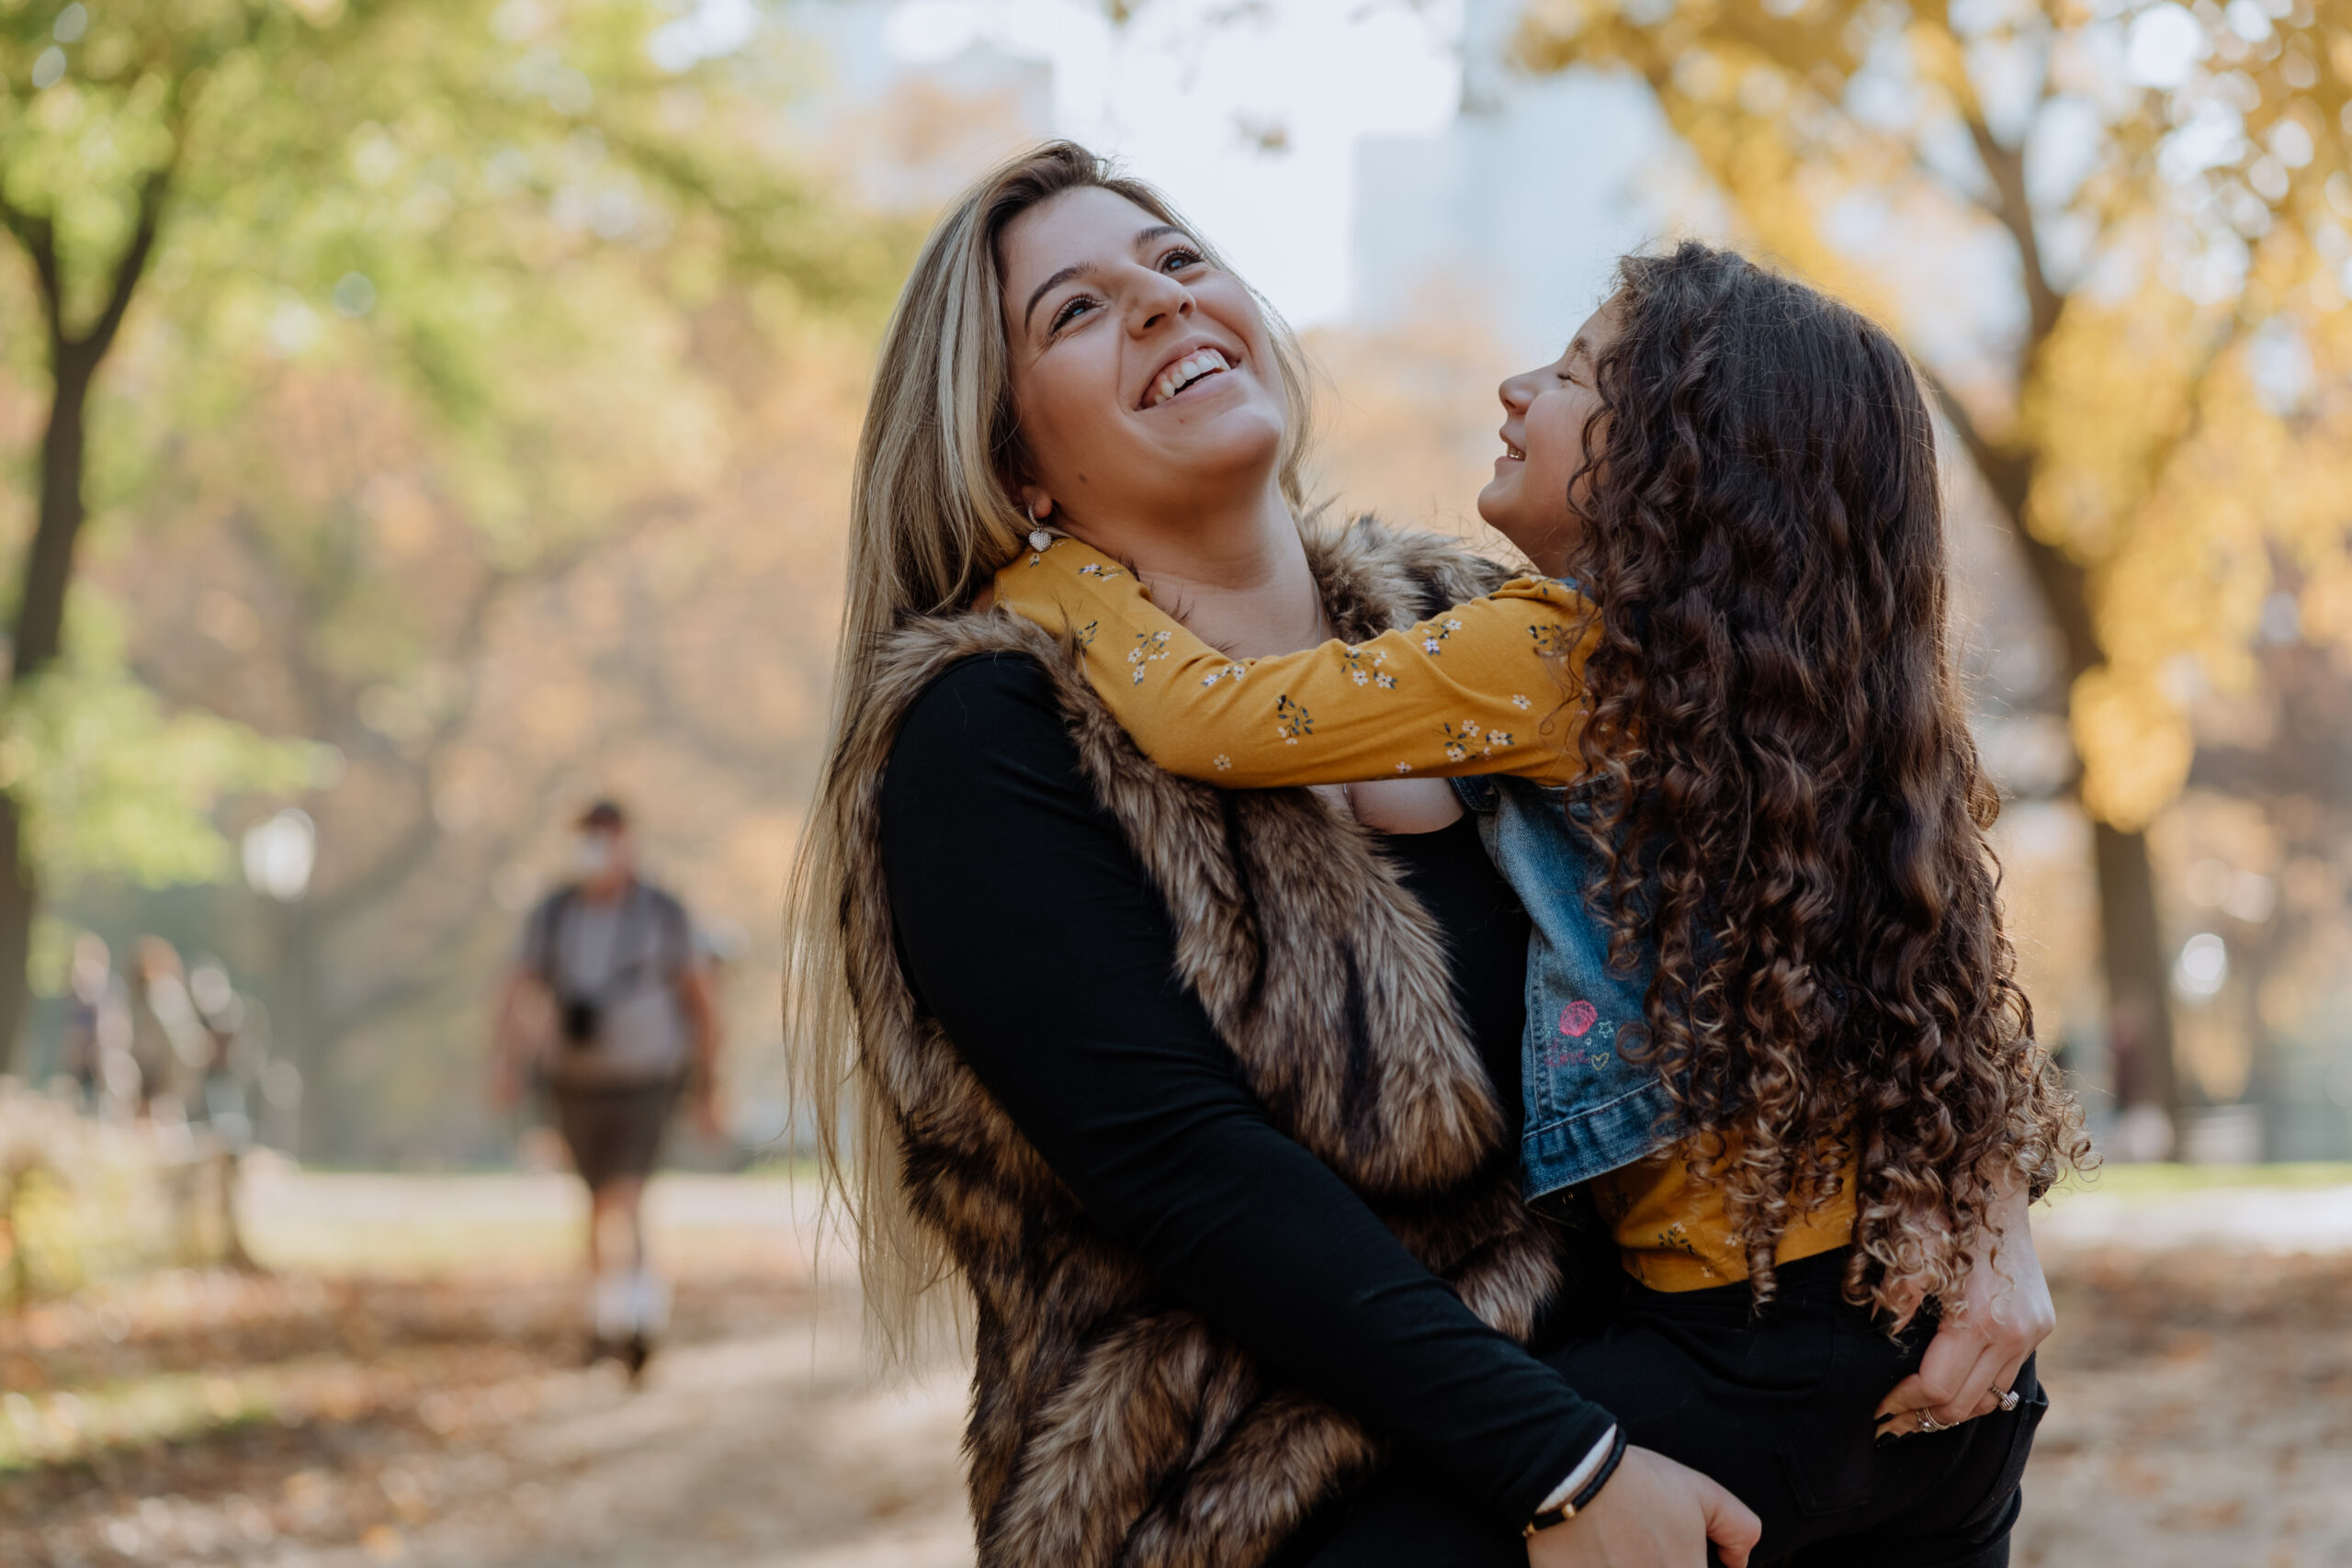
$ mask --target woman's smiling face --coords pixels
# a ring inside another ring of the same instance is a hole
[[[1589,424],[1600,407],[1593,378],[1593,365],[1619,335],[1620,325],[1613,300],[1589,316],[1558,360],[1504,380],[1498,390],[1508,415],[1499,432],[1506,449],[1494,464],[1494,476],[1476,500],[1481,517],[1524,551],[1541,570],[1556,575],[1583,523],[1570,502],[1571,483],[1586,458]],[[1599,439],[1600,428],[1591,424],[1590,438]]]
[[[1265,323],[1256,301],[1238,277],[1206,261],[1191,237],[1112,191],[1090,187],[1069,191],[1023,213],[1004,229],[998,245],[1010,367],[1023,462],[1017,493],[1041,516],[1057,510],[1070,522],[1150,517],[1262,489],[1272,481],[1285,430],[1286,406]]]

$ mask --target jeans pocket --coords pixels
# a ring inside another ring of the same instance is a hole
[[[1988,1423],[2001,1421],[2010,1424],[2004,1458],[1994,1484],[1960,1527],[1964,1535],[2001,1517],[2012,1495],[2018,1490],[2028,1464],[2037,1427],[2050,1406],[2046,1392],[2036,1380],[2016,1411],[1978,1418]],[[2030,1361],[2027,1372],[2019,1377],[2021,1382],[2030,1376]]]
[[[1872,1414],[1878,1401],[1916,1364],[1917,1351],[1863,1324],[1841,1325],[1831,1339],[1831,1374],[1820,1393],[1794,1415],[1774,1446],[1790,1494],[1803,1514],[1817,1517],[1844,1513],[1870,1503],[1884,1476]]]
[[[1791,1495],[1804,1514],[1813,1517],[1832,1516],[1859,1508],[1870,1502],[1878,1478],[1873,1450],[1867,1440],[1830,1442],[1783,1439],[1774,1445]]]

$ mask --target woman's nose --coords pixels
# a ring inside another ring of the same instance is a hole
[[[1523,375],[1509,378],[1500,382],[1498,389],[1499,400],[1510,413],[1522,413],[1532,404],[1532,396],[1530,385],[1531,378]]]
[[[1156,269],[1146,269],[1145,276],[1131,296],[1130,330],[1139,335],[1167,323],[1172,318],[1181,319],[1193,313],[1194,302],[1190,289],[1183,283]]]

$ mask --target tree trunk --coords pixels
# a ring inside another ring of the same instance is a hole
[[[0,1074],[11,1070],[15,1061],[15,1048],[29,1010],[28,962],[32,924],[38,899],[32,874],[22,850],[21,815],[15,795],[0,791]]]
[[[2126,833],[2102,822],[2094,824],[2096,873],[2103,928],[2101,947],[2108,996],[2115,1092],[2122,1108],[2147,1105],[2176,1113],[2183,1101],[2175,1067],[2174,1039],[2168,1003],[2168,966],[2157,918],[2153,875],[2144,833]]]
[[[319,992],[318,943],[312,910],[299,902],[276,907],[277,1029],[273,1049],[294,1064],[302,1076],[303,1090],[297,1127],[297,1156],[308,1163],[322,1164],[348,1156],[350,1130],[345,1122],[356,1108],[347,1105],[338,1077],[334,1043],[329,1039]]]
[[[2114,1089],[2120,1107],[2152,1106],[2176,1117],[2181,1106],[2168,997],[2169,963],[2158,917],[2145,836],[2094,821],[2094,866],[2100,915],[2102,967],[2108,993],[2109,1036],[2114,1062]],[[2068,694],[2077,678],[2106,661],[2096,633],[2087,570],[2062,549],[2035,537],[2023,523],[2032,478],[2030,462],[2019,457],[2005,468],[1979,460],[1992,491],[2005,509],[2047,613],[2064,647]]]
[[[19,684],[52,661],[61,649],[64,611],[75,548],[85,514],[83,483],[85,461],[86,407],[96,359],[89,344],[67,341],[54,347],[54,390],[50,418],[44,433],[39,525],[28,554],[13,639],[12,684]]]
[[[83,489],[87,399],[97,357],[89,344],[52,340],[53,399],[43,442],[39,520],[26,559],[13,637],[9,694],[15,697],[54,660],[61,649],[66,596],[72,575],[74,552],[85,514]],[[38,908],[38,877],[23,833],[23,804],[12,791],[0,794],[0,1073],[13,1066],[30,1001],[28,964],[32,927]]]

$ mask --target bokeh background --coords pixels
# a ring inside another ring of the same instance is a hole
[[[1047,134],[1078,136],[1162,186],[1303,333],[1326,378],[1318,474],[1334,503],[1473,536],[1501,375],[1552,357],[1628,249],[1686,232],[1744,244],[1869,308],[1910,345],[1941,403],[1961,595],[1954,614],[1978,740],[1999,783],[2009,916],[2043,1035],[2075,1076],[2109,1167],[2044,1222],[2066,1322],[2050,1354],[2058,1403],[2029,1480],[2028,1562],[2292,1564],[2352,1561],[2352,5],[2334,0],[0,0],[0,594],[11,650],[0,726],[0,1550],[8,1562],[419,1561],[812,1562],[967,1562],[954,1492],[955,1350],[914,1388],[865,1382],[848,1266],[820,1237],[777,1040],[777,908],[828,707],[851,452],[877,331],[928,218],[991,160]],[[538,1129],[486,1099],[488,1005],[529,904],[560,880],[569,817],[605,793],[633,807],[656,874],[693,907],[729,1012],[726,1137],[681,1141],[655,1198],[682,1289],[677,1352],[637,1395],[571,1368],[576,1201]]]

